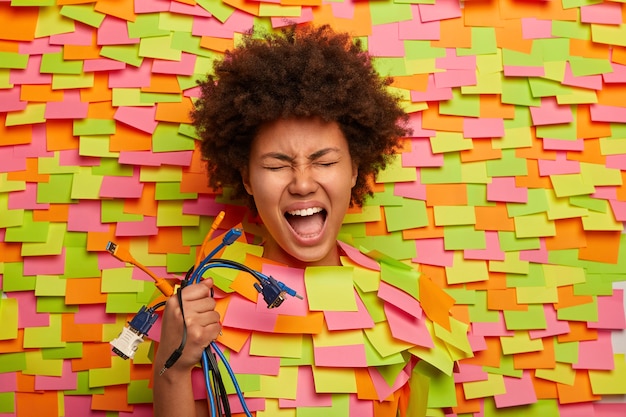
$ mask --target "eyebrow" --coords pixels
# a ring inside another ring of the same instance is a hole
[[[278,152],[269,152],[261,155],[261,159],[266,159],[270,158],[272,159],[276,159],[287,162],[292,162],[296,159],[294,157]],[[306,157],[309,161],[313,161],[322,157],[332,152],[340,152],[340,149],[335,147],[330,147],[328,148],[324,148],[314,152]]]

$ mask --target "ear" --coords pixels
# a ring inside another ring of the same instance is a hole
[[[356,163],[353,163],[351,181],[351,185],[353,188],[356,184],[356,183],[358,176],[358,167]]]
[[[243,185],[246,191],[249,195],[253,195],[252,188],[249,179],[249,173],[247,167],[241,170],[240,173],[242,180]]]

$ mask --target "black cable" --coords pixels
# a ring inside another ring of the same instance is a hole
[[[181,287],[177,293],[177,297],[179,302],[179,306],[181,313],[183,325],[181,342],[179,346],[170,356],[166,361],[164,365],[159,374],[160,376],[168,369],[175,364],[175,363],[179,358],[181,356],[186,343],[187,331],[184,313],[182,298],[182,292],[183,288]]]

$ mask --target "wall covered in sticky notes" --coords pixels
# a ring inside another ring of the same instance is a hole
[[[110,239],[123,246],[159,276],[177,278],[194,262],[195,252],[220,210],[228,211],[223,227],[243,223],[254,229],[243,208],[207,187],[197,143],[188,115],[197,94],[196,80],[253,25],[271,29],[292,22],[328,23],[363,39],[380,73],[396,77],[391,88],[402,96],[414,131],[396,161],[379,177],[376,194],[362,209],[349,212],[341,237],[356,247],[413,265],[432,279],[423,283],[444,289],[458,330],[468,332],[473,356],[461,359],[449,379],[432,379],[427,400],[429,416],[482,416],[507,415],[568,416],[626,416],[626,343],[624,309],[626,256],[626,5],[619,1],[418,0],[404,1],[84,0],[17,0],[0,2],[0,286],[0,416],[151,416],[151,340],[143,344],[132,362],[112,355],[110,344],[134,312],[157,296],[148,275],[111,257],[104,249]]]

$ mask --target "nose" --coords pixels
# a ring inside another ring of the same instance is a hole
[[[311,167],[307,166],[299,166],[292,169],[292,176],[290,184],[288,189],[291,194],[298,195],[308,195],[314,192],[317,188],[318,184],[314,177]]]

